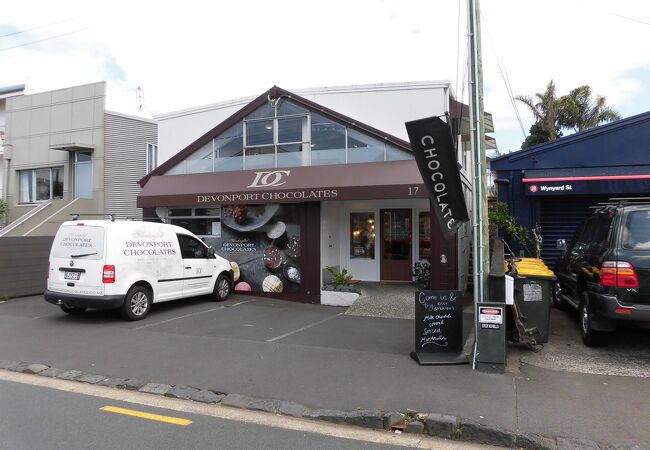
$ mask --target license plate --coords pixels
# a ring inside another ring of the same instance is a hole
[[[81,272],[75,272],[65,271],[64,275],[64,279],[69,280],[79,280],[80,278]]]

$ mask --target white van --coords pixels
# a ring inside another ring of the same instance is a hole
[[[44,300],[59,306],[68,314],[83,313],[87,308],[106,309],[119,309],[127,320],[141,320],[149,313],[152,303],[207,294],[212,294],[217,301],[225,300],[231,289],[233,276],[230,263],[221,257],[188,230],[177,226],[150,222],[95,220],[65,221],[60,227],[54,240],[50,254],[47,287]]]

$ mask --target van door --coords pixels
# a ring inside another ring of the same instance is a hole
[[[104,296],[104,286],[102,277],[105,253],[105,239],[106,231],[104,227],[88,225],[81,222],[73,225],[62,225],[59,229],[53,242],[50,262],[51,268],[48,284],[48,289],[58,292],[89,296]]]
[[[183,297],[206,294],[212,292],[213,285],[213,259],[208,257],[208,248],[199,240],[188,235],[177,234],[181,251],[184,271],[183,286]]]

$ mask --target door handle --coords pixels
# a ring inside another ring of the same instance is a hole
[[[190,269],[193,267],[189,266],[185,266],[185,269]]]

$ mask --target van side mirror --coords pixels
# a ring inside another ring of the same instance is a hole
[[[212,247],[208,247],[208,258],[215,258],[215,251]]]
[[[559,250],[566,251],[567,247],[567,244],[565,239],[558,239],[556,242],[556,248]]]

